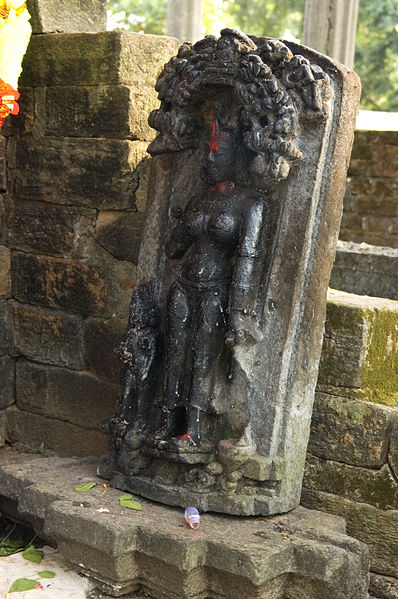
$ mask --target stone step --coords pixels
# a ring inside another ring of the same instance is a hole
[[[335,261],[332,271],[330,283],[331,288],[357,294],[398,300],[398,249],[344,241],[338,241]]]
[[[0,510],[29,521],[40,535],[58,546],[61,553],[79,572],[95,580],[101,590],[117,597],[126,594],[131,598],[137,590],[155,599],[242,599],[281,599],[287,597],[310,597],[314,599],[367,599],[369,554],[365,545],[347,536],[343,519],[300,507],[285,515],[255,518],[203,514],[199,530],[189,529],[184,522],[183,510],[164,506],[140,499],[142,511],[133,511],[120,506],[121,491],[96,487],[84,492],[75,491],[75,486],[96,481],[98,485],[105,482],[96,477],[96,462],[85,459],[50,457],[18,453],[4,448],[0,453]]]
[[[398,302],[392,300],[351,294],[341,291],[329,290],[327,314],[317,391],[314,404],[301,503],[306,507],[345,517],[349,533],[369,546],[371,560],[371,581],[369,589],[372,597],[379,599],[397,599],[398,595],[398,404]]]
[[[353,399],[361,399],[398,408],[398,302],[393,300],[351,294],[341,291],[329,290],[323,347],[318,377],[318,390],[335,395]]]

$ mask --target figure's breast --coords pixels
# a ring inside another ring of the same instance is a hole
[[[240,219],[235,215],[228,213],[222,212],[220,213],[211,215],[208,220],[207,225],[207,230],[209,237],[216,241],[230,245],[238,241],[240,224]]]
[[[207,236],[213,241],[229,245],[234,243],[238,239],[239,235],[240,219],[235,215],[224,212],[218,212],[199,210],[192,210],[185,216],[185,223],[193,239]]]

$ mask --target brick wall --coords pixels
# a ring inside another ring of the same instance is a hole
[[[129,301],[133,290],[145,195],[143,191],[148,172],[147,143],[154,136],[145,119],[157,102],[153,84],[163,65],[176,50],[176,40],[123,32],[90,33],[33,35],[25,58],[21,86],[20,117],[6,120],[0,142],[0,186],[4,190],[4,152],[7,156],[7,195],[7,234],[4,221],[4,198],[0,199],[1,231],[0,244],[0,317],[9,323],[9,334],[0,337],[0,373],[3,384],[0,391],[0,443],[7,420],[7,439],[53,449],[62,454],[100,454],[107,448],[107,437],[101,430],[101,422],[112,413],[119,394],[119,365],[115,351],[126,326]]]
[[[339,238],[345,241],[364,242],[375,245],[398,248],[398,132],[356,131],[351,162],[348,173],[347,189],[344,204],[344,210]]]

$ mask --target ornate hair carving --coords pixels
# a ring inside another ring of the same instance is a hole
[[[204,95],[203,90],[210,86],[231,87],[237,116],[244,128],[243,145],[255,154],[249,169],[256,179],[270,178],[275,181],[284,179],[288,176],[291,165],[302,159],[302,153],[294,141],[298,134],[300,116],[305,109],[317,112],[322,119],[330,85],[329,78],[319,66],[312,64],[302,56],[293,54],[288,47],[279,40],[251,37],[233,29],[222,30],[220,39],[209,35],[195,44],[185,43],[180,47],[178,54],[166,64],[156,83],[156,87],[161,104],[160,109],[152,111],[148,123],[160,133],[147,150],[152,154],[176,151],[198,146],[199,123],[192,115],[191,105]]]

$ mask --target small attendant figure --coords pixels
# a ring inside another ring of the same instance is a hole
[[[120,441],[128,429],[129,435],[129,445],[140,446],[148,433],[148,421],[150,408],[153,400],[154,384],[153,367],[159,358],[160,348],[160,337],[158,325],[158,310],[153,300],[153,293],[149,285],[143,285],[134,291],[130,305],[130,311],[128,329],[118,349],[118,355],[125,366],[122,378],[122,395],[118,412],[111,420],[110,425],[116,439]]]

